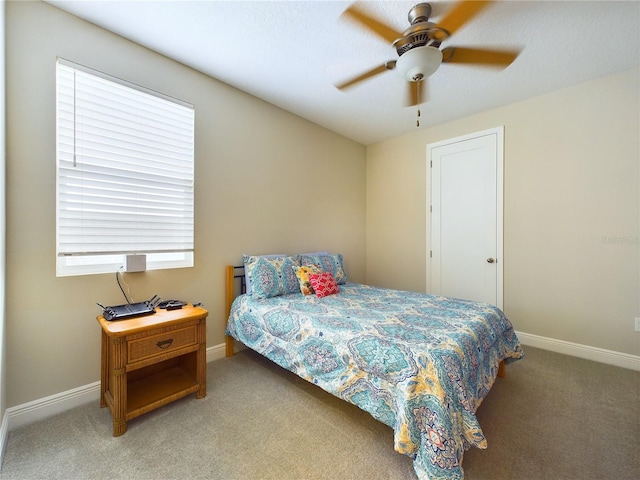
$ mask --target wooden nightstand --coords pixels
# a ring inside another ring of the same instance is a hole
[[[190,305],[171,311],[157,309],[155,314],[126,320],[108,321],[102,316],[96,317],[102,328],[102,351],[100,407],[108,406],[113,416],[113,436],[119,436],[126,432],[127,421],[192,393],[199,399],[206,396],[206,319],[208,312],[204,309]]]

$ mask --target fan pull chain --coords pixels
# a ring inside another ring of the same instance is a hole
[[[416,126],[419,127],[420,125],[419,119],[421,115],[420,108],[420,90],[421,90],[419,82],[423,80],[421,79],[416,82],[417,90],[417,95],[416,93],[417,99],[417,117]]]
[[[416,127],[420,127],[420,122],[419,120],[421,115],[420,108],[421,98],[420,100],[421,83],[419,83],[423,81],[423,77],[422,74],[419,74],[414,77],[416,92],[417,118],[416,123]]]

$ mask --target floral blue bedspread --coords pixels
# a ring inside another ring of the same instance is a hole
[[[510,322],[498,308],[487,304],[411,292],[383,289],[365,285],[348,283],[340,286],[340,293],[322,298],[313,295],[291,294],[264,299],[242,294],[234,301],[227,327],[228,334],[288,370],[368,412],[376,419],[393,428],[395,451],[414,457],[414,468],[419,479],[463,479],[462,462],[464,451],[471,446],[486,448],[487,444],[475,413],[495,381],[500,361],[511,361],[525,356]]]

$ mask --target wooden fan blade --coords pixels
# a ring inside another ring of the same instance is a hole
[[[438,22],[438,26],[448,31],[451,36],[466,23],[470,20],[482,10],[489,5],[492,1],[463,0],[457,3],[452,9],[448,11],[443,19]]]
[[[376,67],[357,76],[353,78],[341,83],[335,86],[340,90],[342,90],[352,86],[355,84],[370,78],[391,69],[395,68],[395,61],[390,61],[380,66]]]
[[[414,81],[408,82],[407,97],[405,103],[407,107],[415,106],[427,102],[427,79],[422,79],[422,80],[415,82]]]
[[[391,27],[373,18],[357,7],[352,5],[342,15],[347,18],[356,22],[365,27],[391,44],[398,38],[402,37],[402,33],[397,31]]]
[[[471,64],[506,68],[516,59],[520,52],[519,50],[499,50],[475,48],[453,47],[448,47],[442,50],[443,56],[443,63],[466,64]]]

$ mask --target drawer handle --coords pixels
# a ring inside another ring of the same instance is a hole
[[[166,340],[158,342],[156,345],[160,348],[163,349],[169,348],[171,345],[173,341],[173,339],[171,338]]]

